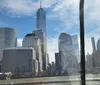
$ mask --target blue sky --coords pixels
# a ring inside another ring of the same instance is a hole
[[[47,26],[48,48],[48,52],[50,56],[50,61],[53,61],[54,59],[54,52],[57,52],[58,50],[58,36],[59,36],[61,32],[65,32],[72,35],[75,34],[77,34],[79,37],[79,0],[42,0],[42,6],[46,12],[47,22],[46,20]],[[17,30],[18,44],[20,47],[23,38],[26,34],[32,32],[35,28],[36,30],[36,12],[39,7],[39,0],[0,0],[0,27],[9,27],[14,28]],[[96,42],[100,37],[100,24],[99,26],[100,20],[100,16],[99,18],[100,13],[99,11],[100,7],[99,5],[100,1],[98,0],[85,0],[85,31],[86,43],[85,41],[86,47],[86,54],[87,52],[91,53],[92,51],[91,42],[90,38],[93,37],[95,37]]]

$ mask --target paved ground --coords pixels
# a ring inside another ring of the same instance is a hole
[[[60,76],[56,77],[48,77],[34,78],[30,78],[18,79],[4,80],[0,80],[0,85],[37,85],[35,84],[40,85],[40,84],[45,85],[81,85],[80,82],[80,76],[78,75],[76,76],[68,76],[70,77],[66,76],[62,76],[58,77]],[[88,74],[87,76],[86,74],[87,85],[100,85],[100,74],[96,75],[98,74],[91,75],[93,74]],[[29,83],[31,84],[28,84]]]

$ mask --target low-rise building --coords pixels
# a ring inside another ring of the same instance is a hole
[[[38,67],[37,63],[38,61],[36,59],[36,54],[35,50],[31,47],[16,47],[14,48],[6,48],[3,53],[3,57],[1,70],[3,73],[6,72],[12,72],[13,74],[28,73],[38,73],[37,69]]]

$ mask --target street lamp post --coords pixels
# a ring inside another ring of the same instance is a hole
[[[80,6],[79,10],[80,16],[80,40],[81,54],[81,85],[86,85],[85,76],[85,51],[84,38],[84,0],[80,0]]]

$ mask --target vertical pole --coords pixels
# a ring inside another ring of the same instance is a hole
[[[84,0],[80,0],[80,10],[79,8],[80,14],[80,39],[81,53],[81,85],[86,85],[85,76],[85,51],[84,38]]]

